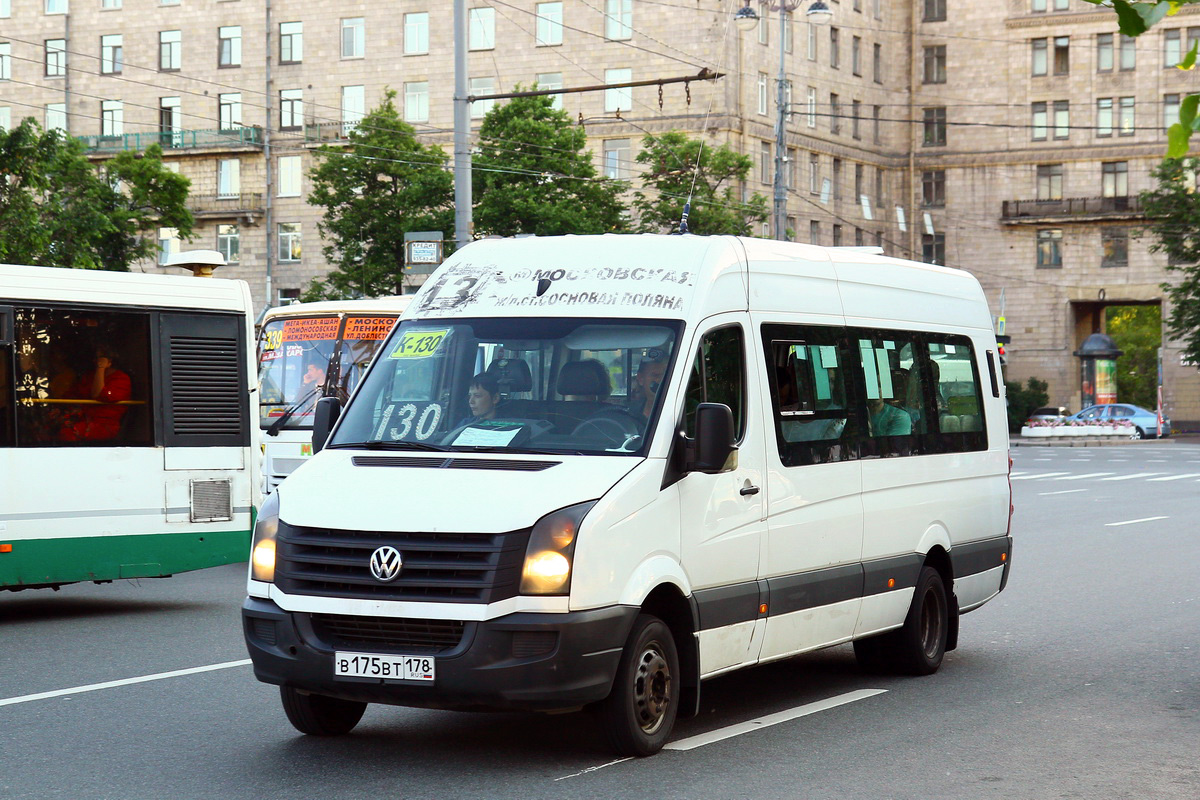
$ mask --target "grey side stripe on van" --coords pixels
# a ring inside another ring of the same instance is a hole
[[[915,588],[924,561],[922,555],[914,553],[843,566],[701,590],[694,592],[701,630],[708,630],[758,618],[761,604],[767,603],[767,616],[776,616],[888,592]],[[955,578],[960,578],[1002,566],[1001,556],[1008,551],[1008,537],[1000,537],[956,546],[950,554]]]

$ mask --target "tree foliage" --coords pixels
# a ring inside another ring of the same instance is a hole
[[[756,192],[744,203],[739,196],[734,183],[745,180],[753,165],[751,158],[736,152],[726,145],[715,147],[690,138],[677,130],[657,136],[645,135],[636,160],[649,168],[642,177],[644,190],[635,191],[633,205],[637,212],[639,232],[669,233],[678,230],[685,202],[692,196],[688,225],[689,232],[706,235],[731,234],[752,236],[754,223],[765,220],[768,214],[766,198]]]
[[[54,131],[43,131],[31,117],[9,131],[0,130],[0,204],[0,262],[66,267],[127,271],[133,263],[156,253],[157,237],[146,235],[160,227],[174,227],[181,238],[190,239],[195,221],[186,205],[190,181],[163,166],[161,149],[157,144],[140,153],[125,151],[97,166],[87,160],[83,143]]]
[[[1047,382],[1030,377],[1024,387],[1018,382],[1005,382],[1008,407],[1008,414],[1009,428],[1011,432],[1018,432],[1034,410],[1047,404],[1049,400]]]
[[[1151,409],[1157,407],[1158,350],[1161,344],[1161,308],[1156,305],[1142,306],[1106,307],[1106,331],[1124,353],[1117,361],[1117,397],[1120,402],[1130,403]]]
[[[480,235],[511,236],[521,234],[551,235],[572,233],[589,234],[624,231],[627,227],[621,195],[628,187],[624,182],[598,177],[590,151],[585,150],[588,136],[583,128],[572,124],[566,112],[554,108],[551,96],[513,98],[488,110],[481,124],[477,153],[472,159],[475,232]]]
[[[337,266],[322,280],[314,280],[303,295],[305,300],[369,297],[395,293],[402,283],[405,232],[438,231],[453,231],[453,180],[447,166],[447,157],[440,147],[421,145],[415,138],[415,130],[401,119],[394,103],[395,91],[388,91],[382,104],[368,113],[350,133],[348,147],[323,146],[316,151],[320,162],[310,173],[313,185],[307,202],[325,209],[319,227],[324,239],[323,252],[328,262]]]
[[[1147,229],[1155,238],[1150,248],[1152,252],[1165,252],[1168,257],[1167,271],[1178,279],[1161,285],[1170,300],[1171,307],[1167,322],[1168,335],[1182,343],[1185,357],[1200,364],[1200,195],[1196,190],[1195,171],[1200,168],[1200,159],[1165,159],[1151,174],[1157,182],[1156,187],[1141,194],[1142,207],[1149,221]]]

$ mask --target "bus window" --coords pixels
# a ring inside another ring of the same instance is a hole
[[[381,343],[395,324],[396,317],[375,315],[367,316],[347,315],[338,358],[338,368],[330,388],[330,393],[338,397],[345,403],[362,376]]]
[[[341,323],[337,315],[270,320],[265,326],[260,337],[260,421],[263,427],[271,426],[282,419],[282,428],[309,428],[312,424],[312,412],[316,402],[323,394]]]

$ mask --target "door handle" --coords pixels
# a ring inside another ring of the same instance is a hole
[[[740,495],[745,496],[750,496],[758,494],[760,490],[759,486],[747,485],[740,490]]]

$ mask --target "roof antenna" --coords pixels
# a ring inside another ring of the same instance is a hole
[[[690,212],[690,195],[688,200],[684,205],[677,234],[681,235],[685,235],[689,233],[688,224],[688,219]]]

